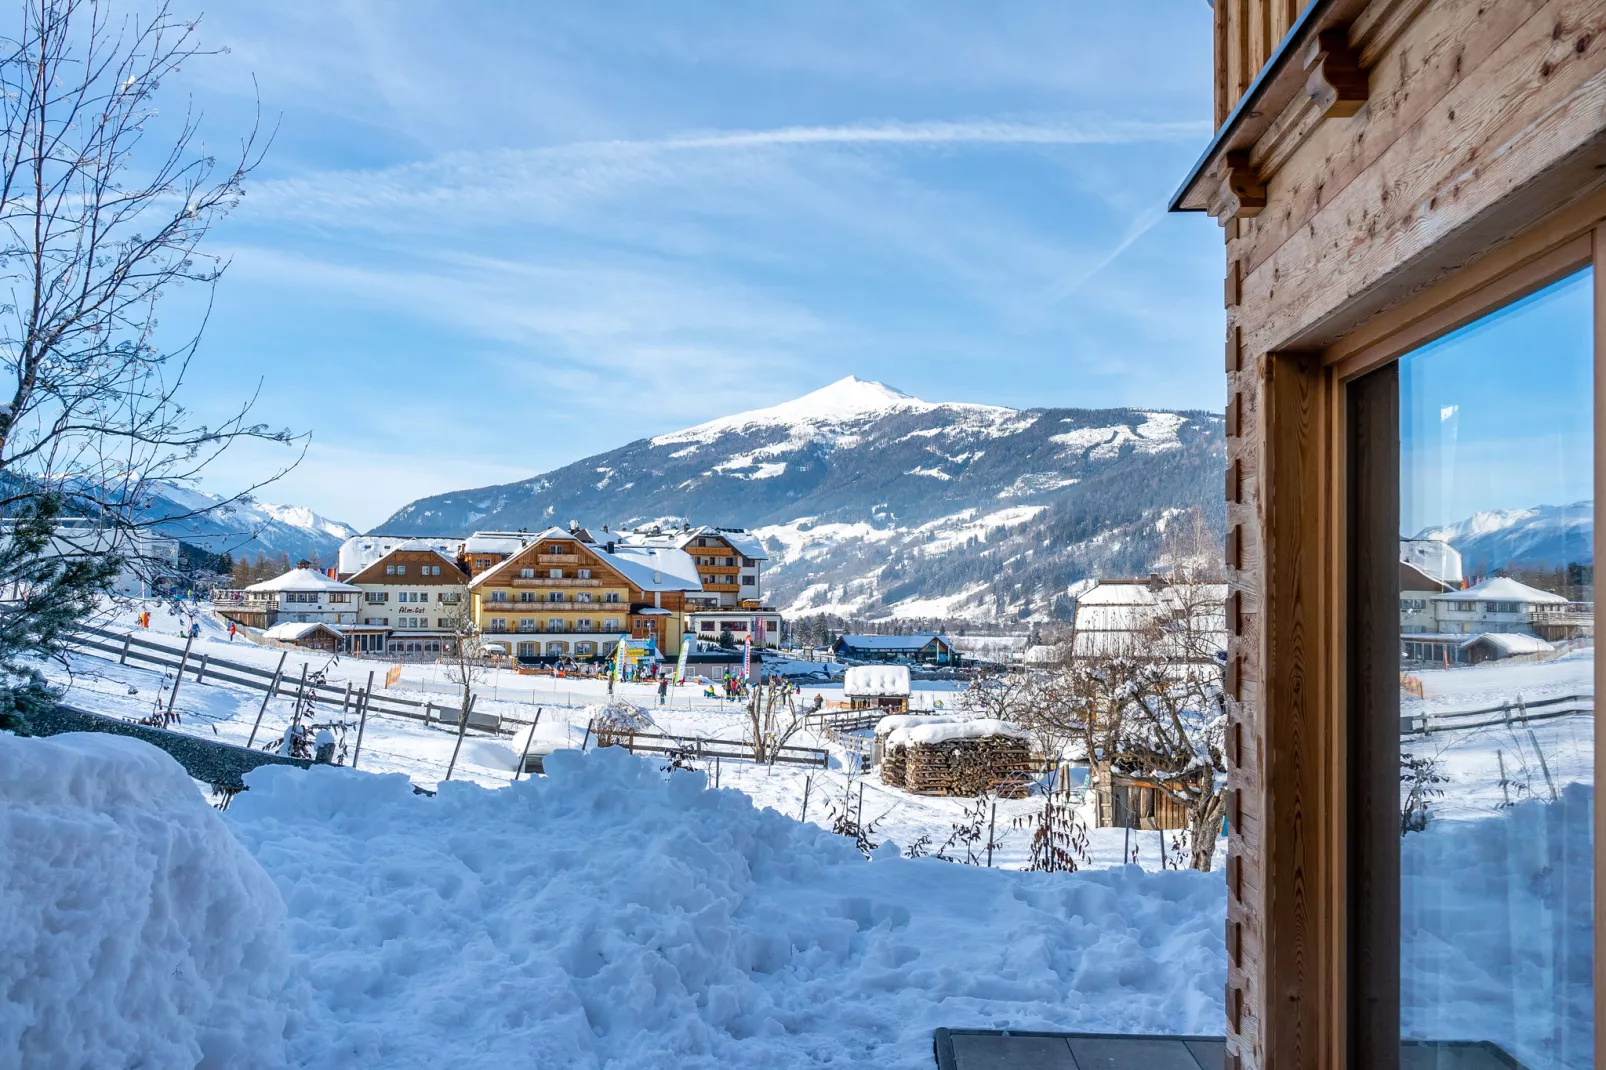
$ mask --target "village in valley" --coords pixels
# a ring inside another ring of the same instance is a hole
[[[1156,4],[897,5],[234,3],[203,15],[191,0],[27,0],[0,17],[0,527],[0,1070],[472,1070],[529,1065],[579,1070],[1586,1070],[1606,1062],[1597,754],[1594,579],[1606,293],[1606,0],[1177,0]]]
[[[1221,778],[1231,742],[1222,709],[1238,683],[1224,652],[1232,605],[1211,535],[1198,517],[1174,527],[1163,557],[1172,567],[1143,577],[1088,578],[1071,585],[1071,620],[923,631],[893,619],[822,634],[819,620],[791,620],[765,598],[766,545],[746,529],[681,523],[589,530],[577,523],[541,531],[477,531],[462,537],[351,536],[329,567],[240,563],[233,574],[278,573],[237,588],[220,575],[208,591],[175,574],[133,585],[74,650],[65,698],[97,709],[115,701],[134,722],[251,745],[286,757],[400,772],[427,791],[454,777],[496,787],[539,772],[554,751],[618,746],[748,793],[755,801],[847,834],[867,850],[891,841],[903,851],[987,866],[1064,870],[1132,863],[1157,869],[1217,866],[1230,819]],[[1591,602],[1568,597],[1565,573],[1526,577],[1559,588],[1547,591],[1507,575],[1467,576],[1459,552],[1442,540],[1401,539],[1399,571],[1407,740],[1431,743],[1434,724],[1451,726],[1489,705],[1531,706],[1544,734],[1545,704],[1580,688],[1593,638]],[[1469,756],[1436,748],[1429,776]],[[1450,794],[1437,807],[1450,812],[1489,804]],[[1546,760],[1541,737],[1530,732],[1533,764]]]

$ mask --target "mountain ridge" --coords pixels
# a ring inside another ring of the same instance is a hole
[[[592,528],[686,521],[756,529],[773,555],[765,574],[767,599],[801,614],[818,606],[864,613],[897,613],[900,603],[978,619],[1043,619],[1064,608],[1067,588],[1086,573],[1139,574],[1158,559],[1167,517],[1198,510],[1211,532],[1225,527],[1219,481],[1225,450],[1221,415],[1200,410],[1043,408],[1024,410],[968,403],[930,403],[880,383],[849,377],[798,398],[632,442],[518,482],[432,495],[406,505],[373,531],[388,534],[464,535],[476,528],[535,528],[577,520]]]

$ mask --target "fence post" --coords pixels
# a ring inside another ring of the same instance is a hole
[[[433,710],[433,705],[432,700],[426,702],[426,705],[424,719],[424,723],[427,727],[431,723]]]
[[[461,711],[459,729],[451,760],[450,760],[445,780],[450,781],[460,749],[474,706],[477,701],[477,695],[471,695],[466,709]]]
[[[295,706],[292,721],[292,726],[298,726],[303,708],[303,699],[308,665],[304,661],[295,700]]]
[[[353,754],[352,769],[356,768],[362,744],[368,710],[369,700],[372,690],[374,671],[370,670],[367,685],[359,697],[359,731]]]
[[[800,822],[806,822],[807,809],[812,782],[812,773],[806,777],[805,788],[802,805],[802,811],[800,817]]]
[[[344,694],[341,712],[343,716],[348,712],[352,690],[351,680],[347,680]]]
[[[255,723],[248,739],[247,749],[253,745],[255,736],[260,726],[267,704],[273,695],[278,684],[287,653],[284,652],[264,695]]]
[[[534,732],[540,721],[542,709],[538,707],[517,766],[513,779],[515,783],[526,770],[527,757],[533,741]]]
[[[209,661],[209,654],[203,653],[202,657],[197,669],[197,676],[196,681],[198,684],[203,681],[205,672]]]
[[[172,689],[170,693],[164,722],[172,717],[177,694],[193,641],[193,635],[187,639],[181,660],[176,672]]]
[[[130,632],[125,638],[121,654],[119,660],[119,665],[126,665],[129,652],[133,636]]]

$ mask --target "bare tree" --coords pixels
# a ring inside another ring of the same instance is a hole
[[[437,601],[433,607],[438,628],[445,632],[442,641],[442,659],[447,680],[459,689],[459,725],[466,725],[468,713],[476,688],[491,670],[481,655],[479,633],[473,610],[472,593],[467,583],[441,586],[436,592]]]
[[[773,679],[753,689],[747,705],[749,746],[755,762],[773,764],[782,747],[802,728],[803,722],[792,696],[777,679]]]
[[[1062,739],[1079,743],[1087,758],[1091,780],[1108,790],[1118,776],[1140,779],[1183,806],[1188,816],[1193,868],[1210,869],[1224,811],[1226,718],[1220,645],[1224,634],[1223,587],[1189,564],[1151,585],[1151,604],[1135,610],[1129,628],[1117,639],[1072,648],[1059,664],[1032,675],[1024,696],[1019,720],[1032,732],[1040,749]]]
[[[223,450],[243,438],[293,444],[291,433],[250,422],[250,400],[215,422],[199,419],[178,401],[205,319],[192,331],[158,331],[157,305],[176,286],[213,287],[226,265],[199,248],[213,224],[236,204],[262,149],[255,129],[221,162],[200,142],[198,117],[191,108],[158,139],[157,99],[164,82],[189,61],[213,55],[199,44],[196,24],[176,18],[164,3],[147,14],[114,15],[110,0],[23,0],[15,33],[0,37],[0,371],[10,390],[0,386],[0,516],[21,547],[39,547],[39,533],[51,533],[41,552],[68,559],[88,557],[139,568],[146,564],[144,530],[164,521],[182,521],[245,498],[255,486],[218,505],[166,506],[156,492],[162,484],[190,481]],[[27,592],[43,585],[64,588],[63,576],[44,578],[25,560],[24,568],[0,577],[0,612],[25,618],[32,612]],[[54,653],[62,629],[34,629],[35,652]],[[82,538],[57,531],[60,516],[93,520]],[[97,590],[105,589],[116,569],[102,569]]]

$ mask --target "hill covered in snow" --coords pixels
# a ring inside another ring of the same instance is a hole
[[[520,482],[437,495],[408,504],[375,530],[388,534],[465,534],[477,528],[532,528],[578,520],[598,534],[603,523],[621,527],[679,519],[756,529],[769,547],[766,598],[791,611],[886,617],[1044,618],[1069,607],[1064,591],[1083,575],[1138,575],[1155,565],[1167,523],[1198,506],[1213,530],[1224,523],[1220,473],[1225,459],[1221,417],[1202,411],[1031,409],[924,401],[882,384],[850,377],[797,399],[635,442]]]
[[[1467,574],[1481,574],[1508,567],[1554,568],[1573,563],[1593,562],[1593,501],[1581,501],[1566,505],[1539,505],[1531,508],[1481,511],[1461,521],[1424,530],[1416,537],[1447,542],[1461,552]]]
[[[316,557],[332,562],[341,542],[359,533],[352,526],[324,517],[304,506],[276,504],[254,500],[224,504],[220,497],[170,483],[162,483],[146,506],[145,513],[162,533],[213,553],[229,552],[238,558],[263,552],[272,558],[282,553],[294,561]]]

